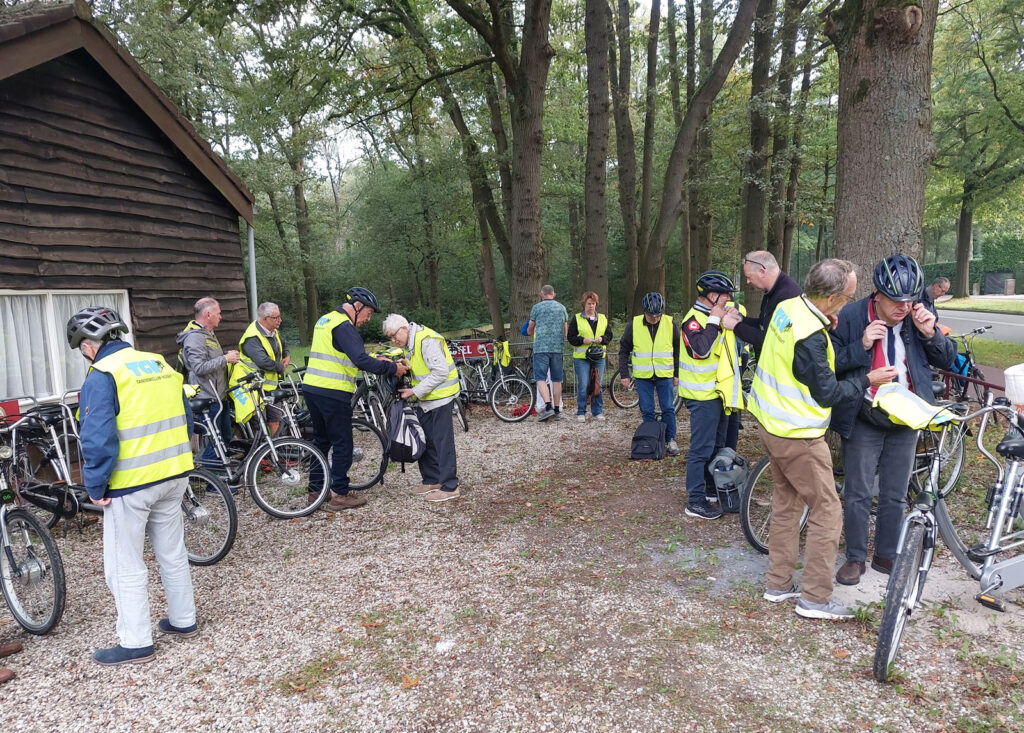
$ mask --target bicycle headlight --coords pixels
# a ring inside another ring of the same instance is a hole
[[[11,458],[13,454],[13,450],[11,446],[7,445],[0,445],[0,460],[6,460]]]

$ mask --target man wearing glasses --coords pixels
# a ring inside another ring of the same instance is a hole
[[[278,305],[267,301],[257,308],[257,319],[250,324],[242,335],[239,345],[240,363],[246,367],[246,373],[257,370],[262,372],[264,393],[273,391],[290,363],[289,351],[280,332],[282,319]],[[265,404],[266,418],[271,435],[276,434],[283,416],[281,410],[273,405]]]
[[[756,289],[764,292],[758,317],[742,317],[736,309],[728,311],[722,321],[723,328],[733,330],[737,338],[752,345],[760,352],[771,316],[779,303],[801,295],[803,291],[799,284],[781,270],[774,256],[766,251],[755,251],[746,255],[743,262],[743,274],[747,283]]]

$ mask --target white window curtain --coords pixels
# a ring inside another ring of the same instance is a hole
[[[124,320],[128,318],[127,304],[120,293],[88,293],[62,294],[54,293],[53,300],[55,329],[59,332],[60,346],[58,353],[63,374],[65,390],[78,390],[84,381],[89,365],[78,349],[72,351],[66,339],[66,325],[71,316],[83,308],[90,306],[108,307],[118,312]],[[126,320],[126,325],[130,325]]]
[[[51,364],[51,340],[48,336],[45,311],[45,295],[0,295],[0,386],[2,390],[0,397],[15,397],[54,394],[54,383]]]

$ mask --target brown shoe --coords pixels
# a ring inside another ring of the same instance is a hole
[[[22,651],[23,647],[21,643],[17,641],[12,641],[8,642],[0,643],[0,658],[2,658]]]
[[[327,505],[328,510],[333,511],[338,511],[355,508],[365,505],[367,502],[366,498],[356,494],[350,493],[345,495],[333,494]]]
[[[307,497],[306,506],[308,507],[317,503],[320,499],[320,494],[313,492],[308,492]],[[323,505],[326,506],[326,501]]]
[[[420,484],[412,489],[412,494],[419,496],[423,495],[441,488],[441,484]]]
[[[457,488],[453,491],[444,491],[439,489],[431,491],[423,496],[426,502],[436,503],[445,502],[454,499],[459,498],[461,495],[459,488]]]
[[[889,559],[883,558],[877,555],[873,555],[871,563],[871,568],[880,573],[888,575],[891,574],[893,563],[893,559]]]
[[[848,560],[838,571],[835,578],[838,583],[845,585],[856,585],[865,571],[865,565],[864,561],[858,561]]]
[[[12,670],[8,669],[0,669],[0,685],[8,681],[13,678],[15,674]]]

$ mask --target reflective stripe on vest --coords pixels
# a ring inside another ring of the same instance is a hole
[[[589,321],[581,314],[577,313],[576,316],[577,327],[579,336],[583,338],[602,338],[606,332],[608,323],[607,317],[603,314],[597,314],[597,327],[596,332],[592,329]],[[605,356],[606,348],[603,344],[583,344],[574,348],[573,355],[573,359],[586,359],[586,352],[592,346],[600,346],[602,358]]]
[[[835,354],[826,330],[827,325],[802,295],[782,302],[776,308],[770,320],[752,386],[748,409],[769,433],[784,438],[813,438],[822,436],[830,423],[831,409],[820,405],[814,400],[806,386],[794,377],[792,370],[796,343],[819,331],[825,336],[828,364],[834,372]]]
[[[706,401],[717,398],[716,387],[719,357],[722,347],[723,337],[721,329],[709,355],[704,359],[697,359],[689,355],[684,342],[685,335],[681,334],[679,353],[679,379],[678,394],[687,399]],[[702,328],[706,327],[709,315],[692,307],[683,320],[684,325],[693,317]]]
[[[110,375],[114,379],[119,407],[116,423],[119,451],[109,483],[110,490],[115,491],[157,482],[192,470],[193,463],[182,396],[182,378],[160,355],[137,351],[129,346],[110,354],[93,364],[92,368]]]
[[[658,377],[672,377],[674,364],[673,349],[672,317],[664,314],[659,321],[656,336],[652,339],[643,314],[633,318],[632,329],[633,350],[631,357],[634,378],[643,379]]]
[[[256,337],[271,360],[276,362],[279,358],[274,353],[273,345],[254,321],[247,328],[240,338],[238,350],[240,361],[252,371],[257,371],[258,367],[242,350],[242,344],[251,337]],[[261,370],[261,375],[264,380],[262,387],[266,393],[277,388],[280,377],[276,370]],[[281,359],[283,359],[283,344],[281,340],[279,331],[275,331],[273,338],[275,339]]]
[[[306,369],[303,379],[304,385],[353,393],[355,389],[358,370],[345,353],[337,351],[333,346],[332,335],[333,329],[344,323],[351,323],[351,319],[345,314],[335,310],[324,315],[316,323]]]
[[[449,374],[445,381],[426,395],[420,398],[421,402],[437,400],[457,395],[460,391],[459,374],[449,350],[445,339],[435,331],[420,325],[420,329],[416,332],[410,361],[411,383],[414,388],[430,374],[430,369],[423,358],[421,349],[423,340],[429,338],[439,340],[444,351],[446,362],[449,368]]]

